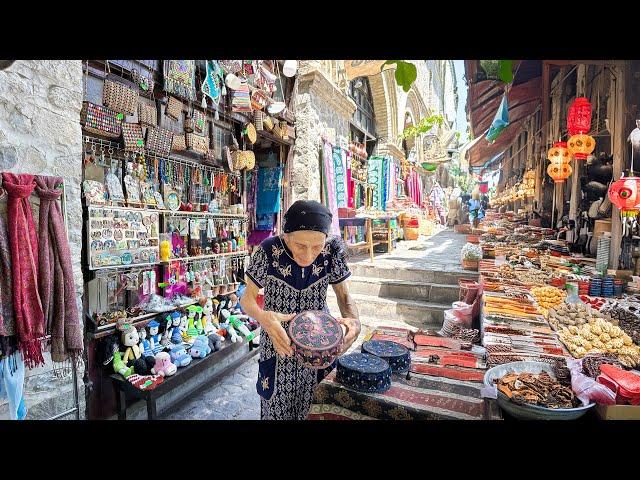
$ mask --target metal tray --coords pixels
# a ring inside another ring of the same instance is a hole
[[[514,417],[519,419],[538,420],[573,420],[578,418],[585,414],[590,409],[594,407],[596,403],[592,403],[586,406],[568,409],[555,409],[532,405],[521,405],[511,402],[506,395],[498,391],[497,394],[497,401],[501,408]],[[485,387],[494,387],[493,380],[500,378],[509,373],[521,373],[526,372],[536,374],[546,371],[552,378],[556,378],[554,374],[553,367],[549,364],[541,362],[522,361],[499,365],[490,369],[485,373],[484,380]]]

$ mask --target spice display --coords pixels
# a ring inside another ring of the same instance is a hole
[[[579,406],[580,402],[572,391],[570,387],[562,385],[559,381],[554,379],[546,371],[539,374],[525,373],[516,374],[510,373],[497,380],[497,389],[515,403],[535,405],[550,408],[574,408]]]
[[[566,297],[566,292],[554,287],[548,286],[546,287],[536,287],[531,289],[531,293],[534,297],[539,306],[543,308],[543,313],[546,316],[548,309],[556,306],[563,302]]]
[[[574,357],[581,358],[590,352],[597,353],[610,353],[617,354],[619,361],[627,367],[633,367],[640,364],[640,347],[634,344],[630,336],[619,327],[598,317],[580,326],[572,325],[563,328],[559,333],[559,337]]]

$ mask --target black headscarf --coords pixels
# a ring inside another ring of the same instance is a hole
[[[317,201],[307,200],[299,200],[294,202],[284,215],[284,233],[289,233],[304,230],[317,231],[329,235],[330,228],[332,223],[332,214],[327,208]]]

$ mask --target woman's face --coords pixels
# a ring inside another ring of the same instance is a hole
[[[312,264],[324,248],[326,239],[326,235],[322,232],[310,231],[298,231],[289,233],[284,236],[287,245],[291,251],[295,262],[301,267],[306,267]]]

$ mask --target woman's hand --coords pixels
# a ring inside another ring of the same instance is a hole
[[[340,324],[345,326],[347,330],[344,339],[342,348],[340,354],[345,353],[357,338],[359,334],[361,329],[361,325],[359,320],[355,318],[336,318]]]
[[[269,336],[278,355],[285,356],[293,356],[293,350],[291,346],[291,341],[281,322],[291,321],[295,316],[295,314],[282,314],[271,311],[264,311],[260,323],[263,329]]]

